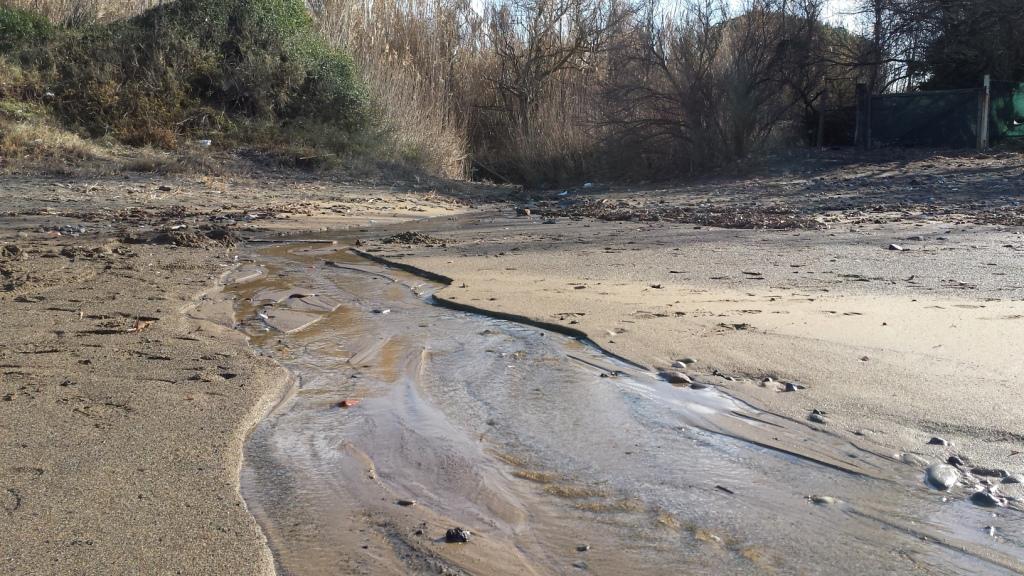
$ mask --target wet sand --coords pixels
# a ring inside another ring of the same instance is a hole
[[[237,490],[245,434],[289,387],[287,373],[270,360],[255,356],[233,326],[233,304],[218,290],[225,275],[239,265],[237,249],[206,237],[224,228],[254,238],[332,229],[358,228],[457,210],[452,201],[409,188],[376,188],[272,176],[197,179],[149,176],[78,179],[70,177],[3,176],[0,186],[0,386],[0,574],[188,574],[261,575],[274,573],[273,559],[264,537]],[[183,245],[121,242],[127,233],[145,239],[162,231],[175,231]]]
[[[653,368],[666,368],[686,356],[699,361],[687,370],[765,409],[805,421],[815,408],[828,413],[828,429],[841,434],[865,436],[896,451],[911,451],[938,462],[953,454],[1018,473],[1024,472],[1020,449],[1024,428],[1012,407],[1019,399],[1024,360],[1015,351],[1024,334],[1024,272],[1019,255],[1024,243],[1018,229],[933,223],[901,223],[814,231],[759,231],[716,229],[669,223],[628,223],[562,220],[553,226],[536,217],[515,217],[509,210],[492,218],[478,218],[457,231],[440,225],[432,235],[450,242],[446,248],[368,244],[373,253],[453,278],[439,298],[580,330],[610,351]],[[797,392],[783,393],[785,381],[805,386]],[[936,435],[954,446],[928,445]],[[887,250],[894,241],[905,245],[905,251]]]
[[[578,570],[612,574],[713,570],[734,573],[855,571],[864,574],[917,570],[929,573],[1020,572],[1016,509],[993,511],[969,503],[972,480],[946,494],[924,486],[920,463],[891,457],[867,440],[852,442],[752,408],[708,387],[674,386],[577,341],[531,327],[428,304],[438,285],[358,259],[343,248],[282,247],[263,249],[255,259],[266,265],[267,276],[235,287],[243,327],[258,348],[287,367],[297,382],[291,394],[257,427],[246,447],[242,492],[263,527],[283,571],[288,574],[357,573],[555,574]],[[273,329],[274,315],[316,314],[321,320],[289,335]],[[467,527],[474,535],[469,544],[444,543],[446,528]],[[993,540],[984,530],[995,521],[999,536]]]

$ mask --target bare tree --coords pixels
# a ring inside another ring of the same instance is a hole
[[[522,137],[531,133],[531,119],[550,78],[560,72],[569,69],[579,69],[591,66],[607,32],[616,24],[618,16],[622,14],[615,5],[604,0],[508,0],[488,8],[489,38],[494,50],[497,67],[488,80],[493,83],[500,105]]]

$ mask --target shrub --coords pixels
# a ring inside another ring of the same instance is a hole
[[[22,61],[38,67],[51,84],[53,107],[61,121],[94,137],[110,135],[130,144],[152,144],[170,148],[180,136],[219,134],[224,138],[248,141],[247,128],[257,125],[272,131],[295,124],[314,124],[335,134],[332,143],[338,148],[345,148],[348,136],[364,125],[365,98],[349,57],[328,47],[317,34],[302,0],[177,0],[124,21],[63,31],[43,46],[21,53]]]
[[[0,6],[0,53],[8,52],[26,43],[36,41],[42,41],[49,37],[52,27],[47,19],[41,15],[20,9]]]

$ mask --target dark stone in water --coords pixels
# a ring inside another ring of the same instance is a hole
[[[700,382],[695,382],[689,385],[691,389],[700,390],[705,389],[709,387],[707,384],[699,383]]]
[[[445,541],[449,543],[464,543],[469,542],[471,535],[470,531],[457,527],[446,530]]]
[[[401,506],[406,506],[406,507],[415,505],[417,501],[413,500],[409,500],[401,499],[396,501],[396,503]]]
[[[927,444],[934,445],[946,446],[950,443],[948,441],[942,438],[938,437],[932,437]]]
[[[971,497],[971,501],[978,506],[989,507],[1002,507],[1006,506],[1006,500],[987,491],[977,491]]]
[[[578,552],[584,552],[589,551],[591,547],[590,546],[589,544],[587,544],[577,545],[576,550]]]
[[[954,466],[961,467],[965,465],[965,461],[960,457],[955,455],[951,455],[947,460],[947,463]]]

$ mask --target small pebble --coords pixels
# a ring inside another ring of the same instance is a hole
[[[940,437],[932,437],[928,442],[929,445],[934,445],[945,446],[950,445],[948,441]]]
[[[581,544],[576,547],[576,551],[579,552],[585,552],[590,550],[591,546],[588,544]]]

